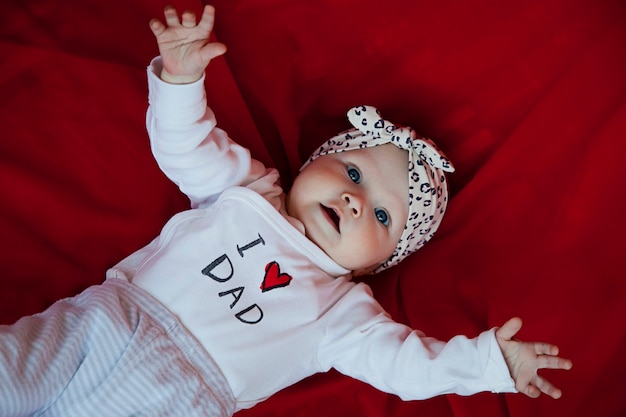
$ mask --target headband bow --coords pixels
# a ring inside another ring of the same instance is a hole
[[[438,148],[432,140],[424,137],[418,137],[417,133],[410,127],[398,126],[382,118],[379,111],[375,107],[362,105],[349,110],[347,114],[348,119],[354,127],[366,136],[371,137],[374,146],[386,143],[392,143],[405,150],[417,152],[420,159],[428,163],[431,167],[438,168],[447,172],[454,172],[454,168],[448,159]]]
[[[350,109],[347,114],[348,119],[355,128],[344,132],[330,139],[311,155],[301,169],[320,156],[335,153],[359,149],[391,143],[409,152],[408,172],[409,180],[409,213],[406,225],[396,248],[390,257],[373,272],[379,272],[397,264],[410,254],[421,248],[426,242],[430,240],[438,228],[447,206],[448,198],[448,190],[445,172],[454,172],[454,167],[444,154],[439,150],[432,140],[420,136],[410,127],[396,125],[382,118],[378,110],[370,106],[358,106]]]

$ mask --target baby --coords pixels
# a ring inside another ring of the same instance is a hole
[[[518,317],[473,339],[457,336],[445,344],[389,319],[366,285],[350,282],[353,275],[374,273],[393,266],[427,242],[439,226],[447,205],[448,193],[444,172],[454,168],[429,139],[418,137],[412,129],[386,122],[372,106],[352,108],[347,115],[354,128],[329,140],[309,158],[287,194],[279,187],[277,171],[263,166],[219,128],[205,98],[204,73],[209,62],[226,51],[224,44],[208,42],[214,19],[214,9],[207,5],[199,22],[190,11],[179,16],[173,8],[165,8],[165,24],[155,19],[149,23],[161,51],[148,68],[149,102],[147,125],[153,153],[161,169],[191,200],[191,209],[173,216],[156,239],[109,270],[105,282],[74,297],[59,301],[39,315],[22,318],[12,326],[0,326],[0,415],[146,415],[226,416],[253,405],[306,377],[332,368],[407,400],[422,399],[445,393],[468,395],[482,391],[524,393],[534,398],[544,393],[558,399],[562,392],[536,373],[540,368],[571,369],[571,361],[557,357],[558,349],[552,344],[523,342],[513,338],[522,325]]]

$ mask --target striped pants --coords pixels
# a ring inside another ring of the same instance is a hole
[[[42,313],[23,318],[11,326],[0,326],[0,416],[99,416],[103,417],[144,415],[153,416],[232,416],[235,405],[233,395],[224,377],[211,357],[170,312],[141,289],[123,280],[109,279],[101,285],[91,287],[75,297],[59,301]]]

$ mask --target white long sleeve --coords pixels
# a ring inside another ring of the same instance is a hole
[[[194,83],[182,85],[172,85],[161,80],[157,75],[160,71],[161,65],[160,58],[155,58],[148,69],[149,103],[146,119],[146,124],[154,156],[160,168],[190,199],[192,208],[204,207],[212,203],[223,190],[236,185],[249,187],[260,193],[270,200],[283,192],[279,187],[272,187],[278,179],[278,173],[273,169],[266,169],[262,163],[251,158],[249,150],[239,145],[229,138],[226,132],[216,126],[216,119],[211,109],[207,106],[204,85],[204,76]],[[256,182],[263,178],[260,184]]]
[[[341,372],[368,383],[383,391],[395,394],[406,400],[422,399],[449,393],[468,395],[483,391],[498,392],[517,392],[495,337],[495,329],[481,333],[478,337],[471,339],[464,336],[457,336],[446,342],[427,337],[423,333],[393,321],[373,299],[369,286],[359,291],[351,291],[345,295],[330,314],[335,316],[326,330],[326,339],[320,347],[320,361],[326,369],[332,367]]]

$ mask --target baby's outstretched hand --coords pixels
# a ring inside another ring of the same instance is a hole
[[[157,40],[163,66],[161,77],[164,81],[178,84],[194,82],[201,78],[207,66],[212,59],[225,53],[226,47],[223,43],[209,42],[209,38],[214,25],[215,10],[212,6],[206,5],[200,20],[197,24],[195,13],[188,11],[183,12],[180,20],[176,8],[169,6],[164,9],[165,24],[157,19],[150,20],[150,27]]]
[[[517,390],[533,398],[539,397],[542,392],[556,399],[561,398],[562,392],[550,382],[536,373],[540,369],[559,369],[568,370],[572,368],[572,361],[558,357],[559,350],[557,346],[548,343],[519,341],[513,338],[522,326],[521,318],[512,318],[496,331],[495,335],[509,369]]]

